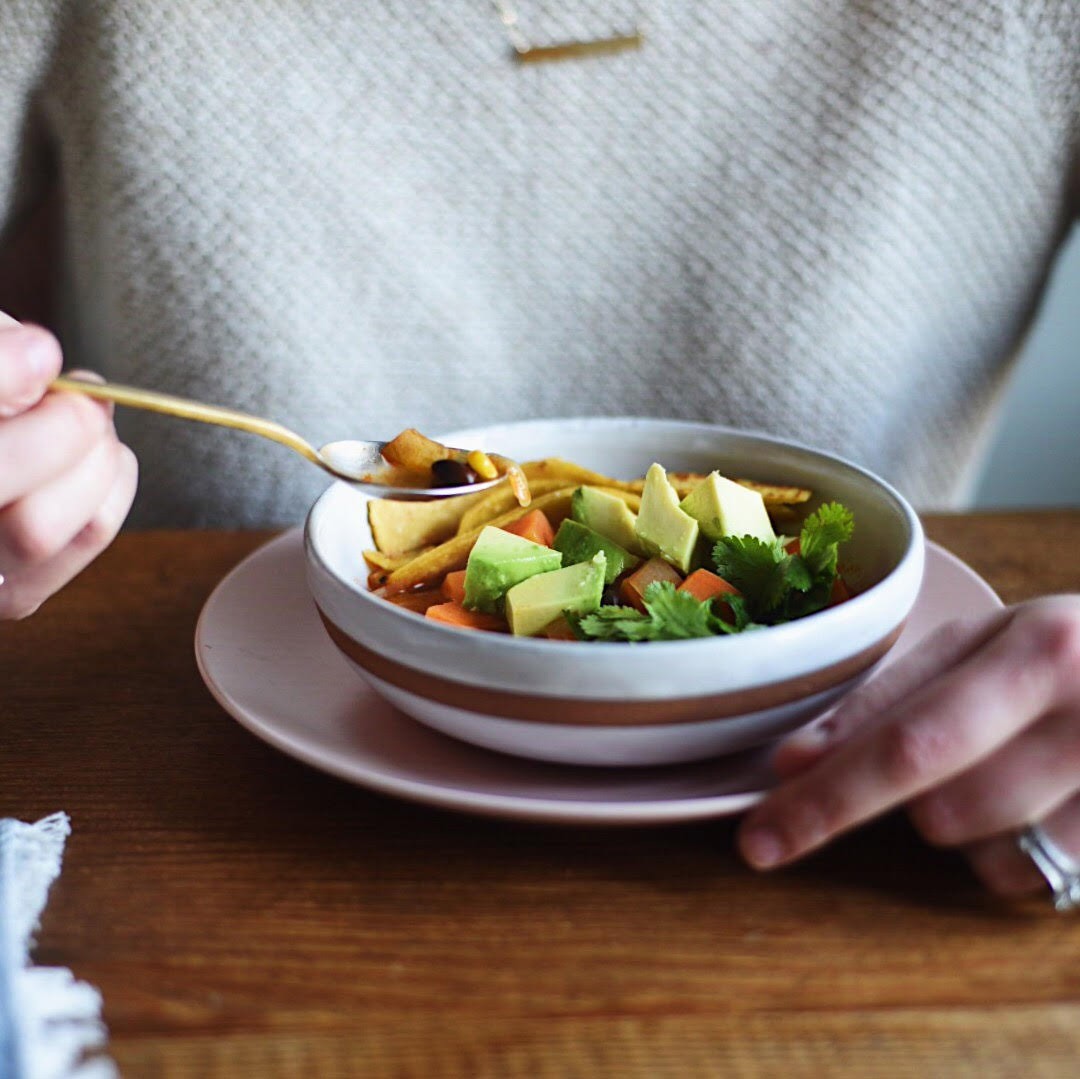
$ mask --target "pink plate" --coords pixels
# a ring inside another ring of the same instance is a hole
[[[222,707],[251,732],[287,754],[341,778],[384,793],[455,810],[513,818],[577,824],[653,824],[738,814],[758,802],[770,785],[767,747],[731,757],[664,767],[602,769],[540,763],[487,751],[443,736],[396,711],[365,685],[333,646],[320,623],[305,582],[301,531],[286,532],[247,557],[219,583],[202,610],[195,636],[196,658],[204,681]],[[1002,605],[990,587],[967,566],[939,546],[928,544],[924,584],[904,632],[884,663],[892,662],[936,626],[958,615],[988,612]]]

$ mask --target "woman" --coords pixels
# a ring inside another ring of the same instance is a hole
[[[69,362],[132,382],[267,413],[319,440],[566,412],[674,415],[789,433],[851,457],[894,481],[923,509],[963,503],[993,401],[1077,208],[1080,168],[1080,11],[1071,0],[657,3],[648,6],[457,0],[418,14],[414,5],[326,2],[304,13],[251,0],[201,0],[177,12],[147,4],[12,0],[0,17],[8,64],[0,75],[0,232],[10,250],[54,196],[62,207],[62,255],[52,263],[56,321]],[[742,850],[759,868],[787,862],[889,807],[904,804],[929,841],[962,848],[991,889],[1012,895],[1042,880],[1014,835],[1037,820],[1068,850],[1080,852],[1080,597],[1053,597],[950,629],[840,709],[830,727],[782,749],[777,763],[789,778],[742,826]],[[136,465],[102,409],[44,392],[61,363],[58,343],[39,329],[10,324],[0,332],[0,571],[0,614],[25,616],[108,543],[132,503]],[[119,418],[146,476],[131,519],[140,524],[272,524],[298,519],[319,480],[270,446],[258,457],[234,436],[133,414]],[[642,20],[645,46],[559,64],[520,63],[521,53],[556,41],[622,35]]]

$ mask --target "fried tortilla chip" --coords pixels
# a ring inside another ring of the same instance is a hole
[[[551,479],[562,479],[567,484],[578,486],[586,485],[624,490],[641,490],[641,483],[622,481],[604,475],[560,458],[547,458],[524,463],[520,466],[531,483]]]
[[[375,545],[381,553],[392,556],[400,555],[440,543],[454,535],[463,514],[479,500],[491,493],[486,490],[465,495],[428,501],[402,501],[387,499],[372,499],[367,503],[368,519]]]
[[[452,451],[447,447],[425,436],[414,428],[409,428],[401,432],[384,445],[382,452],[384,459],[392,465],[413,472],[428,472],[436,461],[447,459],[452,456]]]
[[[484,493],[484,497],[469,507],[462,516],[457,528],[459,534],[478,528],[492,519],[511,510],[518,504],[515,493],[508,487],[501,485]],[[529,487],[534,497],[565,488],[567,484],[564,479],[530,480]]]
[[[759,492],[767,507],[796,505],[809,501],[813,494],[812,490],[796,487],[762,483],[742,478],[737,478],[733,481]]]

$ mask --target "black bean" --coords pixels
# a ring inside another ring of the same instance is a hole
[[[474,472],[461,462],[449,458],[435,461],[431,467],[433,487],[450,487],[465,486],[475,482],[476,476]]]

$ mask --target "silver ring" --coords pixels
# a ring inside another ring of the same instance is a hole
[[[1024,829],[1016,839],[1020,850],[1029,856],[1049,886],[1055,909],[1061,913],[1080,908],[1080,865],[1064,851],[1037,825],[1033,824]]]

